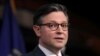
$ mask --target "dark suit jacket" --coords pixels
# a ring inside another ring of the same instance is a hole
[[[42,51],[42,49],[41,51],[39,47],[36,47],[33,51],[23,56],[46,56]],[[68,56],[63,54],[62,54],[62,56]]]

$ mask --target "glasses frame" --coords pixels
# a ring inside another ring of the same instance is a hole
[[[67,31],[68,29],[68,24],[66,23],[61,23],[62,24],[54,23],[47,23],[43,24],[39,24],[39,26],[46,26],[52,30],[53,31],[57,30],[59,27],[60,26],[61,26],[63,31]],[[56,27],[52,28],[54,27],[50,27],[50,25],[54,25]],[[64,24],[67,26],[65,27],[63,27]]]

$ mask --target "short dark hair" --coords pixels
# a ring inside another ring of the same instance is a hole
[[[65,15],[65,16],[69,16],[67,14],[67,9],[64,5],[58,4],[47,4],[45,5],[44,5],[35,11],[33,18],[33,25],[38,25],[42,23],[41,19],[40,18],[52,12],[58,11],[62,11]]]

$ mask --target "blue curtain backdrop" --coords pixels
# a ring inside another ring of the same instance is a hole
[[[11,56],[9,55],[14,56],[18,56],[19,54],[19,56],[23,54],[25,54],[26,50],[25,48],[24,41],[22,40],[24,40],[19,27],[15,16],[14,15],[10,5],[10,1],[8,0],[7,1],[7,2],[5,6],[4,5],[3,17],[3,21],[2,26],[0,30],[1,30],[0,35],[0,56]]]

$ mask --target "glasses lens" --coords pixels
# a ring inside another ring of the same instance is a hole
[[[68,25],[66,24],[61,24],[62,29],[64,30],[68,30]]]
[[[58,24],[53,23],[49,23],[48,26],[51,30],[56,30],[58,26]]]

